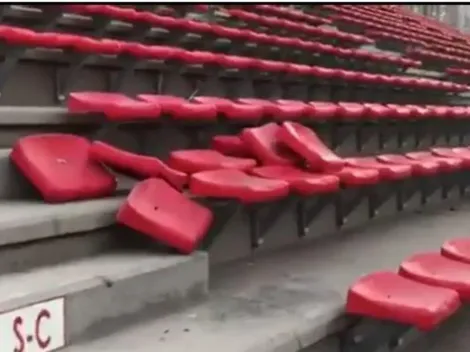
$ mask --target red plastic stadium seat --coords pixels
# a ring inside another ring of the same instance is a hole
[[[310,104],[313,108],[313,111],[312,118],[316,120],[327,120],[336,117],[339,111],[339,107],[337,104],[326,102],[310,102]]]
[[[106,165],[106,166],[142,179],[155,177],[156,178],[160,177],[178,189],[182,189],[187,183],[188,177],[185,173],[172,169],[159,159],[155,157],[140,155],[129,152],[99,141],[94,141],[91,146],[89,153],[91,158]]]
[[[282,198],[288,195],[289,191],[289,184],[281,180],[270,180],[250,175],[238,170],[219,170],[200,172],[192,175],[189,184],[191,193],[197,196],[218,198],[225,199],[236,199],[243,203],[247,203],[266,202]]]
[[[284,122],[277,135],[278,140],[286,145],[307,161],[309,164],[309,169],[329,172],[330,171],[338,171],[345,165],[345,161],[339,157],[328,148],[326,146],[312,130],[298,123]]]
[[[50,202],[63,202],[81,199],[105,197],[113,194],[116,188],[116,181],[114,176],[98,163],[90,159],[88,154],[90,146],[89,141],[79,136],[63,134],[43,134],[24,137],[16,142],[11,153],[10,158],[28,180],[38,189],[45,201]]]
[[[279,100],[274,100],[279,104],[295,105],[302,108],[303,109],[301,114],[299,115],[306,117],[310,117],[313,113],[313,108],[311,105],[301,101],[285,99],[277,99]]]
[[[289,104],[289,103],[280,104],[276,102],[262,99],[252,98],[241,98],[237,100],[241,103],[252,105],[258,105],[262,107],[265,115],[272,118],[280,120],[293,120],[302,118],[305,110],[303,106],[298,104],[293,103]]]
[[[463,167],[467,169],[470,168],[470,149],[466,148],[431,148],[431,153],[434,155],[441,157],[450,158],[454,158],[458,159],[462,161]]]
[[[382,163],[372,157],[363,157],[361,158],[349,158],[345,159],[348,166],[356,167],[360,168],[373,169],[378,171],[381,179],[391,181],[396,180],[400,180],[405,179],[411,177],[412,172],[412,168],[410,165],[400,164],[388,164]]]
[[[161,109],[159,105],[149,103],[133,99],[118,93],[94,92],[76,92],[70,94],[67,101],[67,108],[70,113],[81,113],[79,114],[96,113],[103,114],[110,120],[122,121],[140,119],[157,119],[160,117]]]
[[[190,174],[203,171],[226,169],[247,170],[256,166],[256,161],[252,159],[226,156],[214,150],[194,149],[196,150],[184,150],[174,151],[170,153],[170,157],[168,162],[169,166],[177,170]]]
[[[446,241],[441,248],[441,254],[444,256],[454,260],[460,261],[465,263],[470,264],[470,238],[459,238]]]
[[[211,148],[225,155],[239,157],[250,157],[251,155],[250,150],[246,146],[239,136],[233,135],[221,135],[217,136],[213,136],[211,144]]]
[[[384,154],[376,157],[378,161],[387,164],[409,165],[412,167],[412,171],[413,175],[418,176],[425,176],[436,175],[439,171],[440,167],[438,162],[435,160],[414,160],[407,158],[403,155]]]
[[[411,325],[425,331],[430,331],[458,310],[461,305],[458,293],[450,289],[426,285],[401,276],[393,272],[377,272],[362,277],[349,288],[346,306],[346,312],[350,314]]]
[[[339,177],[342,184],[353,187],[358,186],[376,185],[380,180],[379,170],[371,169],[360,168],[356,167],[344,166],[341,170],[337,171],[332,171],[331,173]]]
[[[367,109],[364,105],[359,103],[345,102],[339,102],[338,105],[338,113],[341,118],[348,119],[356,119],[364,116],[364,115],[367,110]]]
[[[263,116],[263,107],[259,105],[251,105],[239,103],[234,102],[229,99],[216,97],[208,97],[200,96],[194,98],[194,101],[200,103],[212,104],[216,106],[217,112],[224,115],[228,119],[240,121],[260,120]]]
[[[452,289],[458,292],[462,300],[466,301],[470,300],[470,277],[468,274],[470,271],[470,264],[465,263],[453,260],[443,256],[439,253],[434,252],[416,254],[401,263],[399,274],[408,278],[425,284]]]
[[[312,173],[290,166],[279,166],[269,166],[257,167],[249,171],[252,174],[263,178],[270,179],[281,180],[286,182],[289,184],[292,191],[298,194],[307,196],[317,194],[322,194],[335,192],[339,190],[340,183],[339,178],[333,175]]]
[[[275,123],[269,123],[262,126],[254,128],[246,128],[241,132],[240,137],[243,142],[250,152],[250,154],[255,156],[263,165],[293,165],[299,162],[301,160],[294,154],[280,144],[277,137],[281,127]]]
[[[127,226],[184,253],[189,253],[193,252],[208,230],[212,222],[213,218],[211,211],[189,199],[170,186],[163,180],[152,178],[141,182],[134,186],[125,203],[121,206],[117,215],[117,222]]]
[[[405,154],[406,157],[413,160],[423,160],[436,161],[439,165],[442,170],[446,172],[451,172],[456,171],[461,169],[463,163],[461,159],[455,158],[435,156],[431,152],[422,151],[418,152],[412,152]]]
[[[217,118],[217,111],[214,104],[200,103],[192,103],[183,98],[174,96],[164,95],[141,94],[137,96],[142,101],[162,107],[161,108],[162,113],[170,115],[173,119],[178,120],[207,121],[215,121]]]

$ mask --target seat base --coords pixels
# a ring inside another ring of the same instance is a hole
[[[414,326],[425,331],[431,330],[454,313],[461,305],[458,293],[452,289],[431,286],[414,281],[392,272],[385,271],[370,274],[361,278],[349,289],[346,306],[346,312],[350,314]]]

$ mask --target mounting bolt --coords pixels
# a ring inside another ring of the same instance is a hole
[[[304,233],[306,234],[309,233],[309,227],[305,227],[304,229]]]
[[[260,246],[264,244],[264,239],[263,238],[259,238],[257,241],[257,246]]]
[[[346,224],[348,222],[348,218],[346,217],[344,218],[343,219],[343,224]]]

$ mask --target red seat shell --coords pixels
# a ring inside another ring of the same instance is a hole
[[[189,199],[162,180],[154,178],[150,178],[135,185],[126,200],[119,209],[117,216],[117,222],[140,232],[185,254],[189,254],[194,251],[207,232],[213,220],[213,216],[210,210]]]
[[[116,179],[103,166],[89,158],[90,142],[85,138],[73,135],[63,134],[39,134],[21,138],[16,142],[10,155],[11,160],[40,193],[46,202],[62,202],[83,199],[106,197],[112,195],[116,189]]]

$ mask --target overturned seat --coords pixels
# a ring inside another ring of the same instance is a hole
[[[105,197],[113,194],[116,188],[116,178],[97,162],[89,158],[90,142],[85,138],[73,135],[63,134],[41,134],[21,138],[16,142],[10,155],[12,161],[22,173],[36,188],[47,202],[63,202],[82,199]]]
[[[345,165],[345,161],[339,157],[323,144],[316,134],[307,127],[297,123],[288,122],[284,122],[278,130],[276,137],[281,142],[307,161],[309,169],[327,172],[332,171],[340,171]]]
[[[410,279],[393,272],[384,271],[370,274],[362,277],[349,288],[346,304],[346,313],[353,315],[398,323],[413,326],[425,331],[433,329],[453,314],[461,305],[458,293],[451,289],[427,285]]]
[[[140,155],[123,150],[103,142],[96,141],[91,144],[89,152],[91,158],[115,170],[134,177],[142,179],[151,178],[162,178],[170,184],[178,189],[182,189],[186,184],[188,178],[186,174],[180,171],[173,169],[164,163],[159,159],[155,157]]]
[[[259,127],[246,128],[240,133],[240,138],[248,150],[264,165],[293,165],[301,163],[301,159],[297,157],[294,153],[280,143],[279,144],[278,134],[281,127],[275,123],[269,123]]]
[[[122,94],[118,93],[94,92],[75,92],[70,94],[67,100],[67,107],[69,112],[75,114],[102,114],[108,119],[113,121],[146,120],[155,120],[159,118],[161,113],[161,108],[159,105],[133,99]]]
[[[154,178],[150,178],[135,185],[127,199],[120,208],[117,215],[118,223],[125,225],[183,253],[190,253],[194,251],[207,232],[212,222],[213,216],[210,210],[189,199],[162,180]]]

